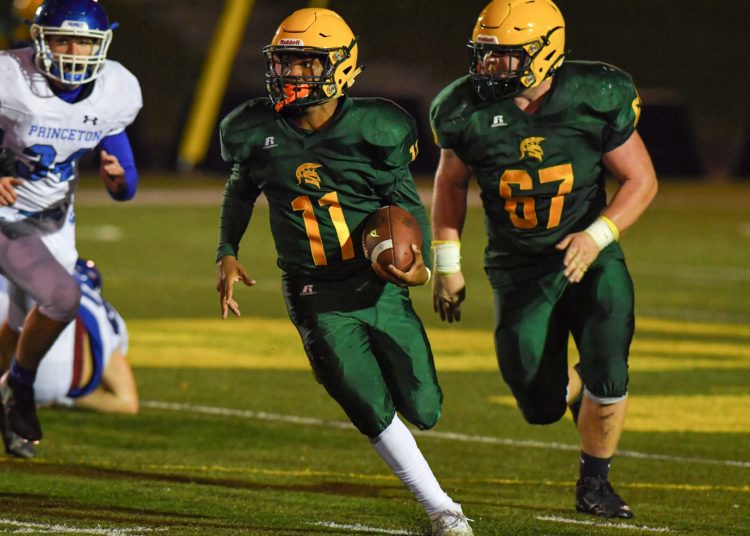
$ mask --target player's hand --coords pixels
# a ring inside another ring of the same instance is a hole
[[[125,191],[126,187],[125,174],[124,168],[120,164],[116,156],[110,154],[104,150],[100,150],[100,162],[99,173],[102,180],[109,191],[114,194],[119,194]]]
[[[425,265],[421,251],[415,244],[411,244],[411,248],[414,255],[414,261],[409,269],[405,272],[400,270],[393,265],[389,265],[387,270],[375,262],[371,265],[373,269],[379,277],[399,286],[403,287],[424,285],[429,279],[429,273]]]
[[[435,273],[433,280],[433,308],[435,312],[439,314],[442,321],[446,321],[450,323],[454,321],[458,322],[461,318],[460,307],[465,298],[465,281],[462,272],[459,271],[454,273],[446,274]]]
[[[556,245],[557,250],[566,251],[563,262],[564,268],[564,275],[572,283],[577,283],[581,281],[589,267],[596,259],[599,253],[599,249],[593,238],[587,232],[578,232],[566,236],[563,240]]]
[[[15,190],[15,186],[21,185],[25,180],[15,177],[5,176],[0,178],[0,206],[6,206],[14,204],[17,198]]]
[[[216,287],[220,295],[221,319],[227,319],[229,309],[235,316],[240,317],[240,312],[238,304],[233,298],[233,287],[236,282],[241,281],[248,286],[252,286],[257,282],[248,276],[246,270],[237,260],[235,256],[223,256],[217,263],[217,274]]]

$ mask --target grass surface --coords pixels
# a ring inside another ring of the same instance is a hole
[[[144,403],[140,416],[126,417],[48,409],[40,411],[45,433],[39,458],[31,461],[0,459],[0,533],[145,534],[426,534],[429,525],[423,512],[311,376],[295,330],[286,318],[265,207],[258,207],[240,254],[258,285],[236,293],[244,318],[219,321],[213,269],[218,209],[213,204],[148,203],[148,184],[143,185],[142,198],[130,204],[78,204],[79,251],[102,266],[106,296],[127,319],[131,336],[130,354]],[[417,440],[445,489],[465,507],[478,535],[557,534],[651,534],[750,534],[750,305],[750,226],[748,186],[667,185],[652,208],[622,240],[637,291],[637,331],[631,354],[631,411],[612,472],[614,483],[638,514],[632,522],[588,525],[593,519],[573,512],[573,487],[577,472],[577,435],[569,418],[549,427],[531,427],[523,421],[496,369],[491,337],[492,305],[480,262],[484,238],[480,208],[471,209],[464,235],[464,265],[469,291],[461,324],[443,327],[431,311],[429,289],[414,289],[414,302],[428,327],[445,396],[444,415],[434,433],[420,434]],[[216,198],[218,185],[205,195]]]

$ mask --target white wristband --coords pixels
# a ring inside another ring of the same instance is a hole
[[[618,240],[619,236],[619,232],[613,222],[604,216],[599,216],[590,226],[585,229],[585,232],[589,234],[596,244],[600,251],[613,242]]]
[[[431,280],[432,272],[429,268],[425,267],[425,269],[428,273],[428,277],[426,281],[422,284],[424,285],[427,285],[430,281]]]
[[[448,274],[460,272],[461,270],[460,241],[449,241],[437,240],[432,242],[432,249],[434,257],[434,268],[438,274]]]

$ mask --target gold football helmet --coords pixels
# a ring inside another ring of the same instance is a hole
[[[334,11],[318,8],[306,8],[295,11],[280,24],[270,44],[262,49],[266,59],[266,82],[269,95],[278,112],[284,108],[301,109],[338,98],[354,83],[354,79],[363,69],[357,65],[357,38],[343,19]]]
[[[563,62],[565,53],[565,24],[561,12],[551,0],[493,0],[480,14],[468,45],[471,60],[470,71],[480,97],[486,100],[500,99],[515,95],[528,88],[536,87],[544,80],[553,75]]]

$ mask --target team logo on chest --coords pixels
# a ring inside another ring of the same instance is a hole
[[[540,163],[543,159],[543,151],[540,143],[546,139],[542,137],[529,137],[521,141],[519,149],[520,149],[520,158],[523,159],[527,157],[539,159]]]
[[[309,184],[314,186],[320,190],[320,186],[321,180],[316,170],[322,166],[321,164],[313,163],[305,163],[296,168],[296,178],[298,184]]]

